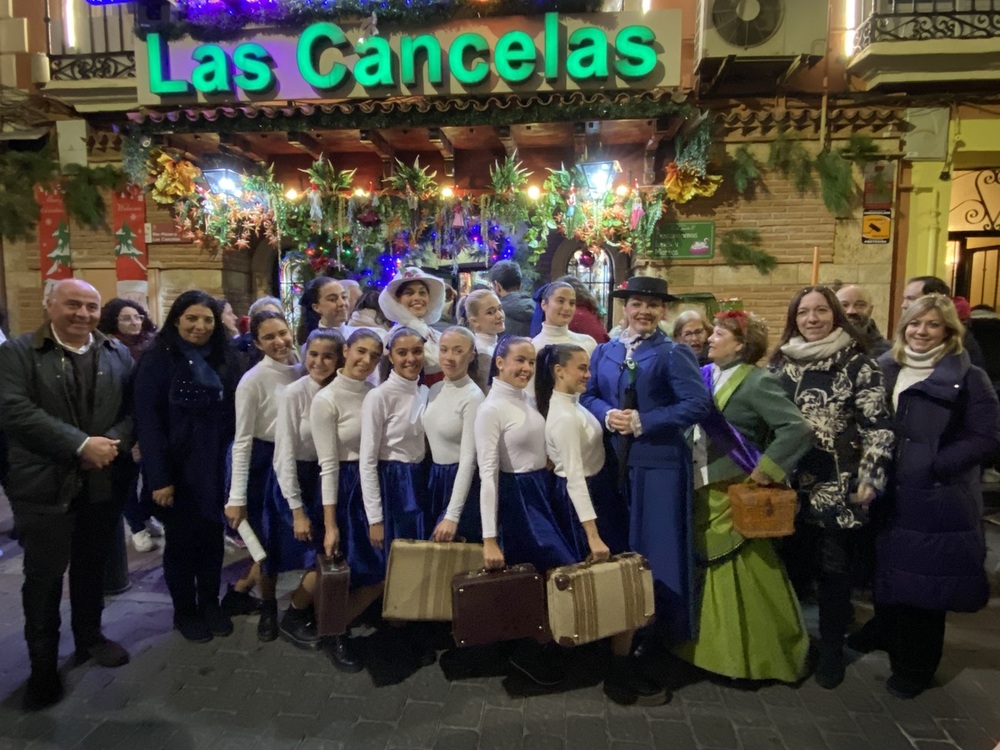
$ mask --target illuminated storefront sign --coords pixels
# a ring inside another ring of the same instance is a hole
[[[509,17],[457,22],[421,33],[393,31],[382,35],[363,37],[360,29],[324,22],[310,24],[295,38],[260,29],[248,40],[219,43],[198,43],[188,39],[169,41],[152,32],[136,51],[141,104],[159,104],[207,101],[366,98],[411,95],[650,88],[680,84],[680,10],[663,11],[565,16],[553,12],[537,17]]]

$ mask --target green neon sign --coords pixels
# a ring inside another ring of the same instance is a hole
[[[581,25],[577,19],[571,32],[563,24],[558,13],[549,12],[533,33],[517,28],[492,39],[476,31],[465,31],[451,39],[430,33],[394,36],[374,36],[353,42],[338,24],[323,21],[307,26],[295,41],[279,42],[270,37],[239,44],[201,44],[185,56],[179,53],[172,59],[169,43],[156,32],[147,35],[146,50],[150,92],[158,97],[189,96],[194,93],[214,96],[278,92],[283,99],[288,92],[327,95],[342,94],[359,86],[377,96],[428,85],[436,90],[473,89],[498,81],[508,85],[559,84],[564,81],[594,84],[609,81],[615,76],[631,83],[655,74],[661,49],[652,28],[638,24],[608,31],[604,25]]]

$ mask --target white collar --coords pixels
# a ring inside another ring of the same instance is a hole
[[[558,326],[542,322],[542,334],[549,338],[554,338],[558,337],[565,338],[569,338],[569,330],[568,325]]]
[[[270,356],[264,355],[259,364],[263,367],[283,373],[294,370],[299,366],[296,362],[290,365],[274,359]]]
[[[50,329],[55,340],[61,347],[70,352],[79,355],[85,354],[90,349],[94,342],[94,338],[93,333],[88,334],[88,339],[86,343],[80,347],[74,347],[62,341],[58,335],[54,327],[50,325]]]
[[[472,382],[471,377],[467,374],[462,377],[454,381],[446,378],[443,381],[443,388],[450,388],[457,389],[464,388]]]
[[[579,394],[572,394],[564,393],[559,391],[553,390],[551,397],[550,404],[559,401],[575,406],[579,401]]]
[[[400,375],[393,369],[383,384],[392,388],[403,392],[415,394],[419,387],[419,380],[412,381]]]
[[[475,332],[475,340],[477,345],[483,345],[490,348],[495,348],[498,340],[498,334],[488,334],[479,332]]]
[[[506,383],[497,377],[492,382],[490,393],[492,397],[495,393],[498,397],[510,400],[524,401],[526,396],[525,389],[516,387]]]
[[[331,385],[335,385],[339,388],[347,391],[360,393],[366,390],[370,386],[367,380],[357,380],[345,374],[342,368],[336,371],[336,376]]]

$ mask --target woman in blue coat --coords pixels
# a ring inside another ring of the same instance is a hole
[[[876,545],[875,617],[850,643],[864,651],[879,647],[888,649],[892,674],[885,685],[890,693],[901,698],[913,698],[929,686],[941,659],[947,611],[974,612],[985,607],[990,593],[985,568],[986,549],[982,525],[983,502],[980,484],[980,464],[1000,447],[1000,405],[986,373],[972,365],[962,343],[964,330],[950,299],[934,293],[917,299],[904,313],[896,332],[893,348],[879,359],[893,406],[896,437],[896,463],[891,492],[877,514],[879,528]]]
[[[242,372],[239,358],[222,324],[220,303],[202,291],[193,290],[182,293],[175,301],[153,345],[144,354],[138,366],[134,389],[134,414],[136,434],[143,448],[144,502],[151,500],[166,529],[163,557],[164,577],[174,603],[174,625],[188,641],[203,642],[232,633],[232,623],[220,609],[218,600],[223,558],[223,507],[226,499],[225,476],[226,453],[235,433],[235,391]]]
[[[590,381],[580,401],[608,431],[619,466],[618,478],[625,486],[629,504],[629,548],[644,555],[652,565],[656,597],[657,627],[670,644],[692,639],[695,634],[694,548],[692,530],[692,457],[684,431],[708,416],[711,401],[690,348],[676,345],[657,327],[665,313],[665,303],[673,299],[664,280],[651,277],[633,277],[611,296],[625,298],[625,309],[630,325],[618,340],[600,345],[592,356]]]

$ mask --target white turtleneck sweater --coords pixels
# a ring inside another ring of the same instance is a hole
[[[475,423],[475,442],[481,481],[480,498],[483,538],[496,538],[499,472],[526,473],[545,468],[547,462],[545,440],[545,420],[529,399],[525,389],[520,389],[496,379],[493,383],[490,393],[479,408]]]
[[[278,403],[286,388],[301,376],[297,365],[287,365],[266,356],[241,378],[235,393],[235,434],[232,450],[232,476],[228,504],[234,506],[245,506],[247,501],[247,489],[253,438],[274,442],[275,437]]]
[[[553,391],[545,424],[545,440],[548,456],[553,462],[555,475],[567,479],[567,490],[580,522],[591,520],[596,518],[586,479],[597,474],[604,467],[605,455],[601,425],[595,417],[579,403],[579,396]]]
[[[904,349],[904,363],[899,372],[892,395],[893,409],[898,408],[899,395],[908,388],[926,379],[931,375],[946,344],[943,343],[924,353],[916,353],[907,345]]]
[[[425,435],[420,416],[425,404],[427,389],[414,381],[407,380],[393,370],[384,382],[366,395],[362,407],[361,440],[359,466],[364,503],[369,524],[382,523],[383,511],[378,468],[379,461],[397,461],[407,463],[420,463],[425,457]]]
[[[485,395],[489,393],[489,375],[498,338],[496,334],[475,333],[475,345],[477,353],[477,372],[475,377],[475,381]]]
[[[590,357],[597,347],[597,342],[590,335],[573,332],[569,330],[568,326],[555,326],[543,322],[541,332],[532,339],[536,352],[540,352],[546,345],[557,344],[574,344],[583,347]]]
[[[340,461],[359,461],[360,453],[362,413],[362,402],[373,386],[366,381],[357,381],[343,374],[340,369],[333,381],[317,393],[311,404],[310,416],[313,438],[319,463],[322,491],[322,502],[324,506],[336,506],[338,498]]]
[[[458,470],[450,499],[445,514],[445,519],[458,523],[476,470],[476,451],[474,435],[476,414],[485,397],[477,384],[467,375],[457,381],[445,380],[434,385],[431,389],[422,419],[433,462],[441,465],[458,464]]]
[[[316,461],[317,455],[312,434],[310,414],[312,400],[322,387],[309,376],[304,376],[287,387],[278,404],[273,465],[277,476],[279,487],[290,508],[294,510],[303,506],[296,465],[297,461]]]

